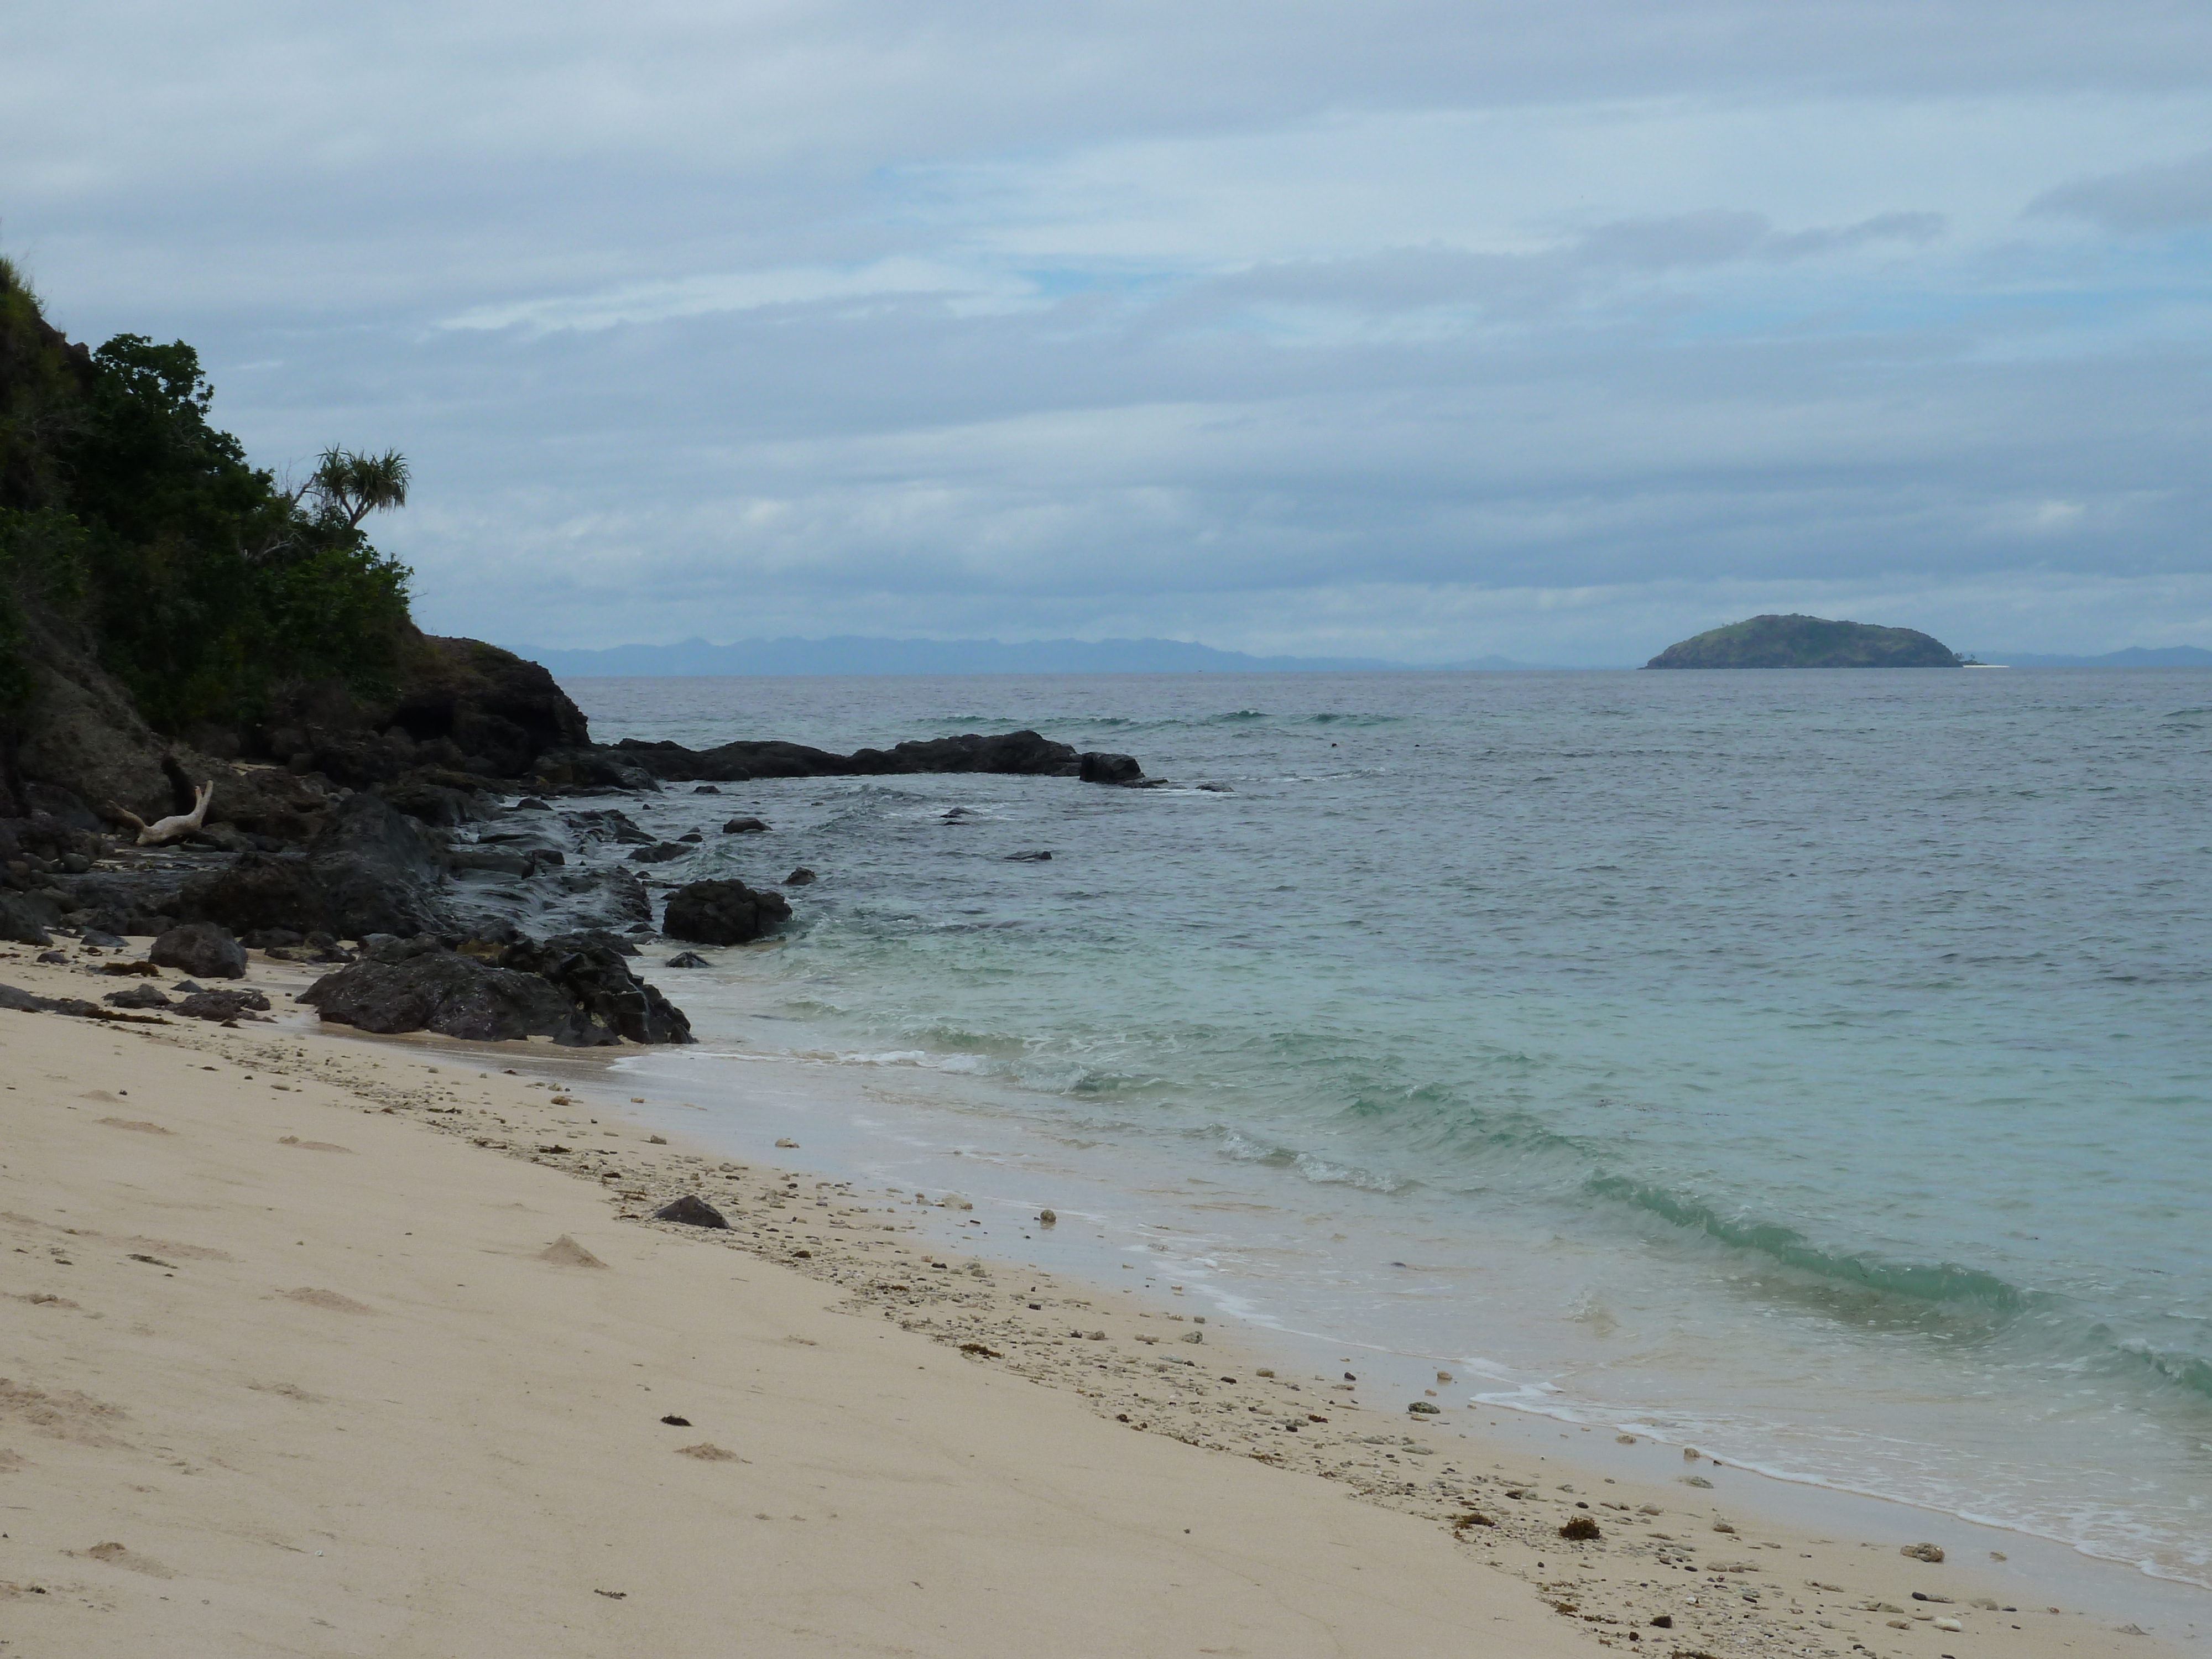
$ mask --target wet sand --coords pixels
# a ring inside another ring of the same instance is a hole
[[[109,1025],[50,1014],[0,1013],[0,1655],[913,1653],[1571,1655],[1610,1647],[1665,1655],[2166,1655],[2195,1647],[2022,1600],[1955,1546],[1940,1565],[1899,1553],[1944,1530],[1849,1537],[1753,1522],[1731,1506],[1734,1473],[1695,1460],[1644,1480],[1486,1427],[1440,1382],[1433,1417],[1215,1316],[947,1245],[947,1210],[811,1175],[799,1146],[742,1163],[649,1131],[599,1061],[540,1044],[475,1045],[333,1035],[289,1010],[308,970],[255,958],[275,1024]],[[0,949],[0,980],[42,994],[93,997],[118,985],[73,949],[61,967]],[[650,1210],[684,1193],[702,1196],[732,1224],[713,1231],[650,1220]]]

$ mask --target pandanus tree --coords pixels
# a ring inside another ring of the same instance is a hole
[[[308,486],[309,491],[345,518],[349,527],[356,527],[369,513],[405,505],[410,475],[404,458],[397,450],[388,450],[380,455],[362,454],[333,447],[323,452]]]

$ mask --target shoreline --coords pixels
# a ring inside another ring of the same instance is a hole
[[[1896,1551],[1943,1524],[1923,1516],[1913,1539],[1848,1540],[1753,1517],[1752,1482],[1704,1463],[1635,1473],[1574,1444],[1553,1451],[1455,1407],[1421,1422],[1372,1378],[1340,1387],[1281,1333],[1182,1313],[1058,1269],[1028,1272],[967,1240],[951,1250],[938,1237],[960,1213],[836,1184],[778,1152],[767,1170],[672,1135],[656,1146],[639,1128],[658,1103],[629,1099],[604,1052],[334,1034],[282,1017],[273,1024],[115,1028],[112,1044],[149,1073],[147,1093],[210,1058],[261,1066],[272,1091],[323,1096],[312,1105],[254,1094],[249,1110],[403,1117],[444,1132],[413,1139],[413,1163],[508,1171],[538,1191],[550,1183],[586,1207],[594,1235],[711,1263],[715,1243],[792,1276],[792,1292],[839,1294],[833,1317],[916,1354],[912,1364],[956,1358],[971,1382],[1028,1382],[1114,1441],[1170,1457],[1207,1489],[1245,1482],[1256,1462],[1310,1502],[1393,1517],[1392,1547],[1420,1555],[1483,1609],[1458,1634],[1509,1620],[1522,1651],[1587,1651],[1595,1642],[1653,1652],[1942,1654],[2169,1650],[2164,1636],[2125,1636],[2077,1612],[2005,1613],[1971,1603],[2018,1594],[2014,1586],[1954,1554],[1939,1568],[1899,1559]],[[7,1014],[0,1021],[7,1049],[81,1048],[111,1030],[54,1015]],[[649,1206],[688,1189],[725,1208],[734,1230],[714,1235],[639,1219]],[[0,952],[0,977],[44,995],[86,988],[82,969],[40,964]],[[313,975],[256,955],[251,977],[279,1003]],[[0,1415],[11,1455],[31,1461],[46,1449],[38,1433]],[[1601,1521],[1598,1543],[1564,1544],[1556,1528],[1578,1514]],[[314,1136],[264,1137],[258,1155],[300,1161]],[[26,1166],[12,1152],[3,1172],[21,1224]],[[21,1491],[28,1461],[0,1476],[0,1503]],[[997,1428],[973,1423],[981,1457]],[[13,1546],[4,1579],[21,1583]]]

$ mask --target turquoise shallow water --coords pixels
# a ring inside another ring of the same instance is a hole
[[[975,1168],[1054,1172],[1256,1317],[1456,1363],[1482,1398],[1690,1439],[1742,1463],[2002,1522],[2197,1583],[2212,1580],[2212,1073],[2204,1032],[2212,955],[2212,674],[2021,672],[574,681],[601,738],[777,736],[835,747],[1014,726],[1139,756],[1152,775],[1230,787],[1127,792],[1012,777],[799,781],[665,795],[637,815],[661,830],[757,811],[775,833],[715,841],[680,875],[821,871],[782,949],[734,953],[710,980],[663,978],[709,1039],[690,1068],[781,1053],[866,1073],[885,1174],[962,1140]]]

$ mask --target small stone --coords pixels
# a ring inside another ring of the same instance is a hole
[[[1659,1614],[1650,1621],[1650,1627],[1663,1629],[1674,1629],[1674,1621],[1670,1614]]]
[[[1616,1442],[1622,1444],[1632,1445],[1638,1443],[1636,1436],[1624,1433],[1616,1436]]]
[[[662,1417],[659,1421],[666,1425],[689,1427],[692,1425],[689,1419],[675,1414],[668,1414]]]
[[[1934,1628],[1948,1632],[1962,1632],[1964,1629],[1963,1622],[1954,1618],[1941,1617],[1933,1620]]]
[[[1901,1547],[1899,1553],[1903,1556],[1931,1564],[1942,1564],[1945,1559],[1945,1553],[1942,1547],[1930,1542],[1921,1542]]]
[[[1407,1409],[1409,1413],[1422,1415],[1440,1415],[1439,1407],[1426,1400],[1419,1400],[1409,1403]]]
[[[1049,1208],[1040,1210],[1037,1218],[1037,1224],[1045,1227],[1056,1226],[1057,1218],[1055,1212]]]
[[[774,1143],[778,1149],[798,1149],[799,1145],[795,1139],[788,1138],[780,1138]]]
[[[1455,1381],[1453,1374],[1443,1370],[1438,1370],[1436,1374],[1436,1381],[1440,1383],[1449,1384]]]
[[[678,969],[701,969],[709,965],[705,959],[694,951],[685,951],[665,961],[664,966]]]
[[[651,1213],[653,1218],[687,1225],[712,1229],[727,1229],[728,1224],[720,1212],[696,1194],[684,1194]]]
[[[1204,1332],[1194,1330],[1180,1335],[1179,1340],[1186,1343],[1200,1344],[1204,1342]]]
[[[1711,1489],[1713,1483],[1701,1475],[1691,1474],[1678,1478],[1680,1484],[1699,1488]]]

